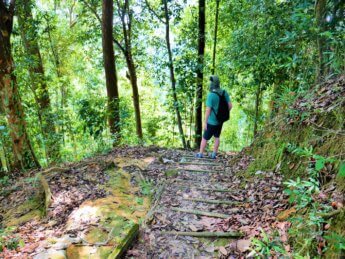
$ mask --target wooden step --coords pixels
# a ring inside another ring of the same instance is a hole
[[[194,162],[180,162],[177,164],[184,165],[193,165],[208,166],[223,166],[223,164],[221,163],[210,163]]]
[[[198,232],[189,232],[171,231],[162,231],[159,233],[163,234],[181,236],[188,236],[197,237],[210,238],[217,237],[221,238],[232,237],[240,237],[244,235],[240,232]]]
[[[199,160],[210,161],[217,161],[217,159],[213,159],[209,157],[198,158],[194,156],[185,155],[187,156],[183,156],[181,159],[185,158],[186,159],[192,159],[197,160],[201,161]]]
[[[222,173],[225,171],[223,170],[213,170],[215,169],[211,170],[213,169],[208,170],[202,169],[196,169],[180,168],[176,168],[177,170],[182,171],[192,172],[203,173]]]
[[[221,218],[226,219],[230,217],[230,215],[226,215],[226,214],[210,212],[206,211],[194,210],[179,208],[171,208],[171,210],[179,212],[192,214],[197,215],[212,217],[217,218]]]
[[[233,205],[240,204],[242,203],[237,201],[221,200],[210,200],[202,198],[184,198],[184,200],[192,201],[195,202],[199,202],[213,204],[218,204]]]

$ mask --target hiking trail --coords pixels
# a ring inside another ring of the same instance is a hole
[[[207,158],[198,159],[194,157],[194,153],[181,150],[152,147],[126,147],[116,149],[106,154],[82,161],[50,168],[43,171],[33,171],[28,175],[19,178],[0,193],[0,222],[5,227],[13,230],[6,236],[7,240],[21,240],[22,244],[16,249],[4,249],[0,254],[0,258],[66,258],[70,259],[85,258],[166,258],[242,258],[250,253],[251,238],[260,236],[262,232],[269,233],[273,229],[278,230],[280,240],[287,240],[287,230],[290,223],[285,220],[294,211],[288,210],[287,198],[283,193],[282,177],[279,173],[258,171],[250,176],[243,173],[252,159],[243,153],[232,153],[222,154],[215,160]]]
[[[282,192],[281,180],[280,176],[258,171],[254,181],[249,181],[236,174],[233,167],[229,167],[225,159],[194,158],[194,153],[182,152],[176,161],[166,160],[170,165],[166,170],[166,180],[161,181],[157,188],[155,200],[143,225],[143,229],[138,242],[127,254],[127,258],[133,257],[150,258],[164,258],[225,257],[232,256],[237,258],[249,250],[250,242],[249,238],[259,234],[261,229],[267,231],[272,224],[279,224],[276,219],[275,214],[286,206]],[[281,234],[285,235],[287,223],[280,226]]]

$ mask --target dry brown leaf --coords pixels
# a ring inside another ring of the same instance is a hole
[[[228,253],[225,247],[222,246],[220,247],[219,248],[220,253],[226,256]]]
[[[189,227],[192,231],[197,231],[198,229],[192,224],[190,224]]]
[[[250,240],[246,240],[242,239],[244,240],[238,240],[236,246],[237,250],[242,253],[249,250],[251,242]]]

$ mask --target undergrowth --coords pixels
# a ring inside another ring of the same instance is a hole
[[[24,245],[24,241],[21,239],[15,236],[13,236],[13,232],[14,232],[16,228],[14,227],[9,227],[2,229],[0,227],[0,252],[1,252],[5,249],[13,250],[23,246]]]
[[[338,177],[345,177],[345,163],[338,161],[334,158],[330,158],[315,154],[312,147],[304,148],[289,144],[287,147],[287,151],[297,156],[306,158],[308,161],[307,173],[308,177],[302,180],[299,176],[296,180],[288,180],[284,182],[286,188],[284,192],[289,195],[289,201],[296,210],[298,212],[288,219],[292,223],[289,232],[289,242],[292,246],[293,250],[290,255],[294,258],[315,258],[322,257],[326,251],[330,248],[329,244],[332,244],[334,250],[339,254],[345,250],[345,238],[342,236],[329,230],[331,222],[333,208],[328,200],[326,201],[321,198],[323,194],[321,190],[323,184],[321,175],[327,166],[336,162],[340,164]],[[252,239],[252,248],[253,250],[251,254],[259,257],[282,256],[289,254],[284,248],[286,244],[282,242],[276,232],[268,234],[263,232],[260,239]]]

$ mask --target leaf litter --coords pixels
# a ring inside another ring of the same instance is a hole
[[[195,165],[179,164],[180,160],[198,164],[200,160],[189,158],[182,159],[187,155],[193,155],[182,150],[172,150],[153,147],[123,147],[114,150],[107,154],[77,163],[71,163],[63,165],[67,170],[50,178],[49,183],[53,196],[53,200],[46,217],[30,220],[21,224],[12,235],[18,237],[24,241],[24,245],[16,250],[5,249],[0,255],[1,258],[30,258],[39,253],[43,246],[48,244],[48,237],[70,237],[69,243],[79,243],[78,234],[87,228],[86,224],[94,224],[97,228],[97,222],[87,222],[72,231],[67,230],[67,220],[80,205],[84,201],[107,196],[107,191],[101,186],[110,179],[105,170],[111,165],[116,157],[129,157],[139,161],[151,157],[157,158],[144,169],[139,166],[130,166],[123,168],[133,175],[132,179],[133,183],[137,181],[135,175],[139,172],[152,187],[157,190],[165,182],[165,188],[157,203],[151,221],[141,231],[139,239],[127,252],[126,257],[147,258],[155,258],[180,257],[191,258],[197,256],[201,258],[217,257],[224,258],[236,258],[243,257],[248,252],[249,240],[253,237],[259,237],[262,229],[268,232],[273,229],[278,229],[282,241],[287,240],[287,230],[290,225],[286,222],[279,222],[276,216],[288,207],[287,198],[283,193],[282,178],[279,173],[261,172],[249,180],[244,178],[239,172],[245,170],[252,159],[243,152],[239,154],[233,153],[224,154],[215,161],[203,161],[201,166]],[[20,187],[5,195],[0,194],[0,216],[9,208],[16,206],[34,195],[36,190],[31,183],[25,183],[25,176],[17,176],[16,181]],[[187,236],[166,235],[164,231],[220,232],[241,231],[244,236],[237,240],[220,238],[199,238]],[[202,216],[174,211],[171,208],[179,208],[226,214],[228,218],[224,219]],[[212,204],[185,199],[194,198],[208,200],[219,200],[234,201],[234,204]],[[209,169],[213,172],[200,172],[186,171],[184,169]],[[176,174],[169,175],[165,172],[176,169]],[[203,165],[207,162],[220,164],[211,166]],[[33,177],[38,171],[31,171],[28,176]],[[216,168],[225,170],[221,171],[212,170]],[[211,190],[229,190],[224,192]]]
[[[164,168],[164,162],[160,167],[160,171],[176,169],[177,173],[170,176],[165,176],[164,180],[167,184],[156,209],[151,223],[141,230],[141,236],[138,242],[129,250],[127,257],[149,258],[169,258],[173,257],[188,258],[196,257],[201,258],[219,257],[224,258],[235,258],[244,257],[250,250],[250,238],[261,236],[261,230],[268,232],[278,228],[282,241],[286,241],[289,224],[285,222],[278,222],[277,215],[288,207],[287,198],[283,192],[282,176],[278,173],[268,172],[261,172],[249,180],[237,173],[245,169],[253,159],[245,154],[226,154],[214,161],[220,165],[216,168],[223,168],[223,172],[215,172],[214,165],[210,166],[205,165],[206,161],[189,158],[193,154],[180,151],[173,155],[165,152],[163,161],[169,160],[168,166]],[[241,231],[244,236],[239,240],[208,238],[199,238],[187,236],[171,235],[165,235],[165,231],[192,232],[222,232]],[[225,219],[189,214],[172,210],[177,207],[190,210],[212,212],[226,214],[230,216]],[[233,204],[211,204],[204,202],[192,202],[193,197],[194,199],[235,201]],[[183,169],[204,170],[208,169],[212,172],[201,172],[187,171]],[[150,176],[150,170],[143,175],[157,182],[157,178]],[[194,163],[190,165],[184,164],[179,166],[180,161]],[[203,164],[198,167],[198,162]],[[218,190],[227,190],[226,192]]]

